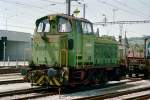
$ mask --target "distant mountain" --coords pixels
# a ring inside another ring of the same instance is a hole
[[[137,51],[142,51],[140,52],[144,51],[144,37],[131,37],[133,38],[128,38],[129,47]]]
[[[144,37],[131,37],[133,38],[128,38],[128,41],[130,45],[136,45],[134,44],[144,45]]]
[[[144,37],[130,37],[132,38],[128,38],[129,48],[132,48],[133,50],[143,52],[144,50]],[[124,44],[125,43],[125,39],[123,39]]]

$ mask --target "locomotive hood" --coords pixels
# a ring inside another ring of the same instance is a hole
[[[49,67],[54,66],[56,67],[60,65],[60,63],[63,64],[65,62],[64,59],[62,59],[67,54],[65,50],[67,50],[67,39],[65,38],[68,38],[64,35],[47,35],[45,39],[41,38],[40,35],[36,35],[34,38],[33,45],[33,49],[32,49],[33,54],[32,56],[35,63],[36,61],[36,64],[41,65],[48,65]]]

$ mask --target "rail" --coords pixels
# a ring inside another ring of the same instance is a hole
[[[126,99],[123,100],[145,100],[150,99],[150,94],[146,94],[144,95],[138,96]]]
[[[145,88],[140,88],[132,90],[129,90],[118,92],[105,94],[96,96],[87,97],[75,99],[73,100],[101,100],[111,98],[117,97],[123,95],[125,95],[137,92],[145,91],[150,90],[150,87],[143,87]]]
[[[16,95],[23,94],[36,92],[41,91],[47,90],[47,88],[39,87],[35,88],[32,88],[19,90],[15,90],[6,92],[1,92],[0,94],[0,98],[3,97],[14,95]]]
[[[28,66],[29,65],[28,61],[19,61],[15,60],[17,61],[0,61],[0,67],[8,66],[6,67],[11,66],[17,66],[15,67],[20,66]]]
[[[4,98],[6,97],[13,96],[16,98],[10,98],[13,100],[24,100],[36,98],[44,97],[58,94],[58,90],[57,88],[53,89],[54,88],[49,89],[46,87],[35,87],[37,88],[32,88],[20,90],[16,90],[5,92],[1,92],[0,94],[0,98]],[[88,88],[90,87],[85,88],[87,87],[82,88],[81,86],[81,88],[71,89],[65,89],[61,90],[63,91],[63,93],[67,94],[65,93],[70,93],[85,91],[91,90],[95,89],[106,88],[114,86],[117,86],[123,84],[127,82],[134,82],[139,80],[129,80],[129,81],[118,83],[109,84],[103,85],[96,87],[92,87]],[[22,95],[20,94],[25,94],[25,95],[17,97],[17,95]],[[32,93],[34,93],[34,95],[29,95]],[[81,100],[83,99],[78,99]]]

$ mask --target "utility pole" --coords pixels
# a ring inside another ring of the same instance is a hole
[[[4,67],[5,65],[5,60],[6,56],[5,58],[6,50],[6,44],[4,40],[3,45],[3,50],[4,48],[3,53],[3,57]]]
[[[79,1],[77,0],[66,0],[66,14],[69,15],[70,15],[71,9],[71,1]],[[85,14],[86,4],[84,2],[83,7],[83,16],[85,19]],[[80,2],[77,3],[82,4]]]
[[[107,23],[107,19],[105,14],[101,15],[105,18],[103,18],[103,22],[104,24],[103,25],[104,27]]]
[[[71,7],[71,0],[66,0],[66,14],[69,15],[70,15]]]
[[[6,25],[6,29],[4,34],[2,38],[3,44],[3,62],[5,67],[6,54],[6,40],[7,28],[7,12],[6,14],[6,21],[5,19]],[[5,13],[7,10],[8,9],[5,9]]]
[[[84,3],[79,2],[77,3],[83,6],[83,18],[85,18],[86,10],[86,6],[88,6]],[[75,0],[77,1],[79,0]]]
[[[128,59],[127,61],[128,53],[129,46],[128,41],[126,35],[126,30],[125,33],[125,63],[127,67],[128,65]]]
[[[85,17],[86,9],[85,11],[86,7],[85,9],[86,5],[84,2],[83,7],[83,18],[85,18]]]
[[[122,44],[122,36],[123,28],[123,24],[121,24],[119,25],[120,29],[119,40],[120,44]]]

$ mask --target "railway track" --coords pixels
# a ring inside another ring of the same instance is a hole
[[[150,99],[150,94],[146,94],[144,95],[138,96],[126,99],[123,100],[145,100]]]
[[[47,88],[39,87],[35,88],[32,88],[19,90],[15,90],[11,91],[3,92],[0,93],[0,98],[10,96],[16,95],[25,94],[37,92],[43,91],[47,90]]]
[[[9,74],[1,74],[0,77],[0,85],[7,84],[19,83],[23,83],[24,82],[23,77],[20,73],[13,73]]]
[[[57,91],[56,88],[53,92],[52,90],[54,89],[49,89],[48,91],[48,88],[44,87],[45,88],[39,87],[38,88],[34,88],[19,90],[17,90],[5,92],[0,93],[0,98],[4,98],[10,96],[12,96],[17,97],[12,100],[24,100],[36,98],[50,96],[56,94],[58,94],[59,93],[57,88]],[[94,87],[86,88],[86,90],[84,86],[84,88],[75,89],[71,90],[62,90],[61,94],[62,93],[63,95],[64,93],[66,94],[78,92],[81,91],[79,92],[83,91],[82,92],[95,89],[107,88],[111,87],[116,86],[127,83],[128,82],[134,82],[140,80],[138,79],[134,79],[136,80],[131,80],[123,82],[117,83],[108,84],[104,85],[96,86],[93,88]],[[15,95],[23,95],[24,94],[25,96],[18,97]],[[32,93],[34,93],[34,95],[29,95]]]
[[[21,83],[25,82],[24,81],[23,79],[17,80],[19,79],[14,80],[16,79],[12,80],[0,81],[0,85],[7,84],[8,84]]]
[[[0,99],[6,99],[11,98],[11,100],[25,100],[42,97],[49,96],[53,95],[58,94],[58,90],[54,89],[49,89],[46,87],[36,87],[38,88],[33,88],[27,89],[17,90],[11,91],[0,93]]]
[[[65,90],[66,89],[62,90],[62,94],[70,94],[70,93],[75,93],[75,92],[84,92],[84,91],[93,90],[93,89],[102,89],[102,88],[108,88],[113,86],[118,86],[122,84],[125,84],[126,82],[114,83],[114,84],[99,85],[99,86],[95,86],[95,87],[87,87],[86,88],[84,87],[84,88],[79,88],[79,89],[69,89],[69,90]],[[52,94],[46,93],[46,94],[41,94],[36,96],[26,97],[25,98],[21,98],[19,100],[22,100],[22,99],[33,99],[33,98],[38,98],[38,97],[45,97],[45,96],[49,96],[52,95]],[[127,82],[135,82],[135,81],[139,81],[140,79],[133,79]],[[59,94],[57,93],[57,94]],[[54,94],[53,94],[54,95]],[[18,99],[17,100],[18,100]]]
[[[72,89],[72,90],[63,90],[61,95],[63,95],[63,94],[70,94],[70,93],[83,92],[85,91],[93,90],[93,89],[102,89],[102,88],[109,88],[109,87],[118,86],[122,84],[125,84],[127,82],[115,83],[115,84],[110,84],[109,85],[107,84],[107,85],[99,86],[99,87],[95,87],[95,88],[92,87],[91,88],[86,88],[84,87],[84,89],[80,88],[79,89]],[[46,94],[40,94],[40,95],[36,95],[36,96],[29,96],[29,97],[25,97],[25,98],[19,98],[19,99],[17,99],[17,100],[22,100],[22,99],[34,99],[34,98],[39,98],[40,97],[41,98],[41,97],[47,97],[48,96],[54,95],[54,94],[46,93]],[[135,79],[135,80],[132,79],[132,80],[128,81],[129,84],[131,82],[139,81],[139,79]],[[66,92],[66,91],[68,91]],[[58,93],[57,93],[58,94]],[[55,94],[56,95],[56,94]],[[16,100],[16,99],[15,100]],[[82,99],[81,99],[82,100]],[[98,99],[99,100],[99,99]]]
[[[20,71],[20,69],[18,68],[0,68],[0,74],[4,74],[15,73],[19,73]]]
[[[71,93],[82,91],[84,91],[96,89],[109,88],[110,87],[117,86],[128,83],[139,81],[142,79],[138,78],[132,78],[131,80],[125,81],[114,83],[101,84],[99,85],[100,84],[88,87],[85,88],[84,86],[79,88],[73,88],[72,90],[68,89],[70,90],[66,89],[62,92],[64,93],[68,93],[66,94]]]
[[[54,92],[50,92],[48,93],[37,93],[35,96],[35,94],[31,96],[27,96],[18,98],[11,99],[14,100],[22,100],[35,99],[41,97],[50,96],[58,94],[56,91],[56,93]]]
[[[150,87],[146,87],[144,88],[140,88],[132,90],[129,90],[118,92],[105,94],[96,96],[87,97],[75,99],[73,100],[100,100],[112,98],[117,97],[123,95],[125,95],[133,93],[145,91],[150,90]],[[136,99],[140,100],[144,100],[141,98],[149,98],[150,96],[150,95],[142,95],[144,96],[135,97],[127,99],[128,100],[138,100]],[[137,99],[140,98],[142,99]]]

